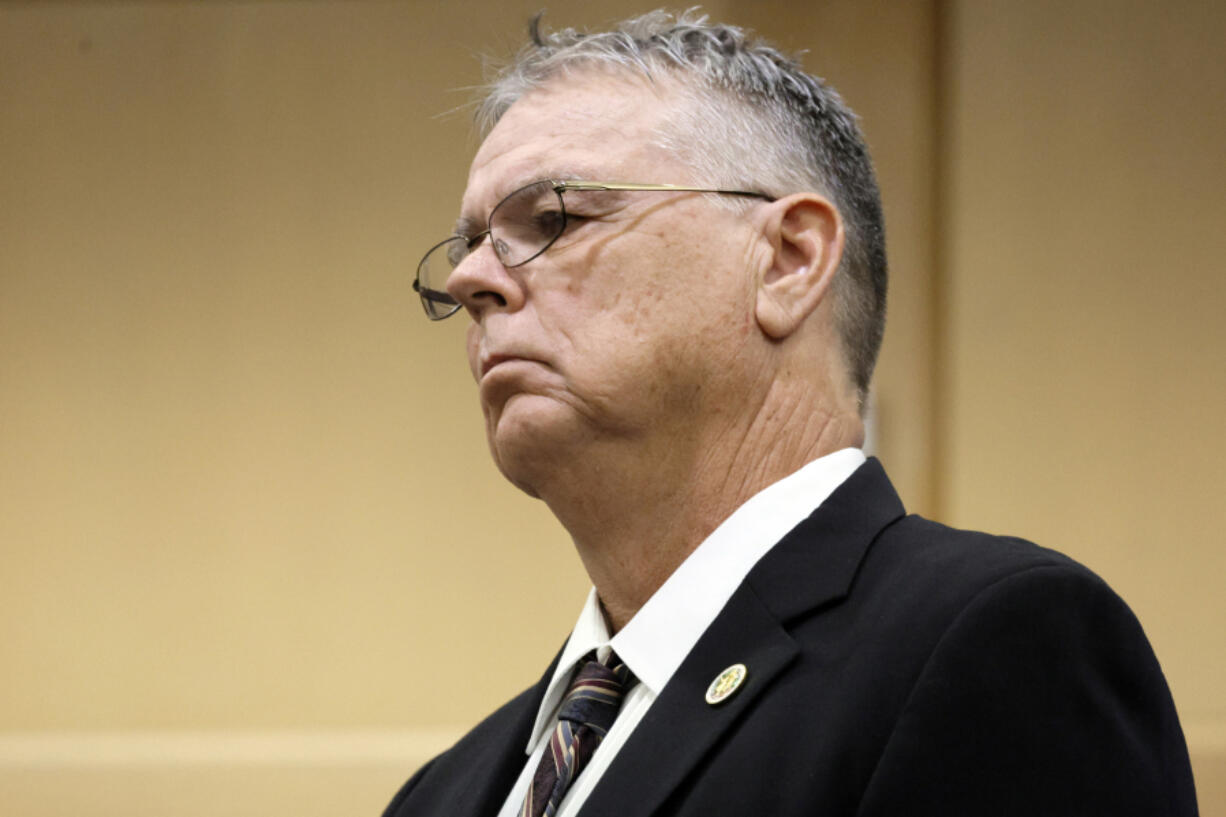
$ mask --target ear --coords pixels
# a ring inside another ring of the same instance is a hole
[[[816,194],[800,193],[773,202],[772,212],[763,230],[772,250],[771,264],[758,286],[755,313],[758,324],[769,337],[780,341],[797,330],[828,294],[841,258],[844,244],[844,226],[839,212],[829,200]]]

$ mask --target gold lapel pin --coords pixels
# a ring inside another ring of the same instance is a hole
[[[744,664],[738,663],[727,668],[717,675],[706,690],[705,700],[709,705],[714,706],[724,702],[737,692],[747,678],[747,669]]]

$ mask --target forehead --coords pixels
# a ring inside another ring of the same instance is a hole
[[[581,178],[604,181],[658,181],[641,176],[671,162],[657,135],[675,101],[677,95],[670,87],[638,78],[586,73],[554,80],[518,99],[505,113],[482,144],[471,165],[464,201],[466,210],[484,207],[522,184],[544,178]],[[677,184],[677,178],[664,179]]]

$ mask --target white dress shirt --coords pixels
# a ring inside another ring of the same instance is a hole
[[[639,679],[624,699],[618,717],[561,802],[555,817],[574,817],[610,763],[702,634],[706,631],[751,569],[781,538],[804,519],[867,459],[861,449],[846,448],[821,458],[757,493],[742,505],[700,544],[621,630],[610,638],[595,589],[591,590],[543,698],[526,749],[528,760],[499,813],[499,817],[517,816],[554,727],[560,705],[579,660],[594,648],[602,661],[612,649]]]

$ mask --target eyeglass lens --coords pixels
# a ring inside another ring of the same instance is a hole
[[[515,267],[532,259],[559,237],[565,228],[565,213],[561,195],[550,181],[541,181],[516,190],[498,204],[491,213],[489,221],[490,237],[499,260],[505,267]],[[468,238],[454,237],[435,246],[420,263],[418,271],[419,290],[428,314],[433,318],[445,317],[458,309],[458,304],[446,292],[447,280],[451,273],[479,244],[479,240],[470,247]]]

